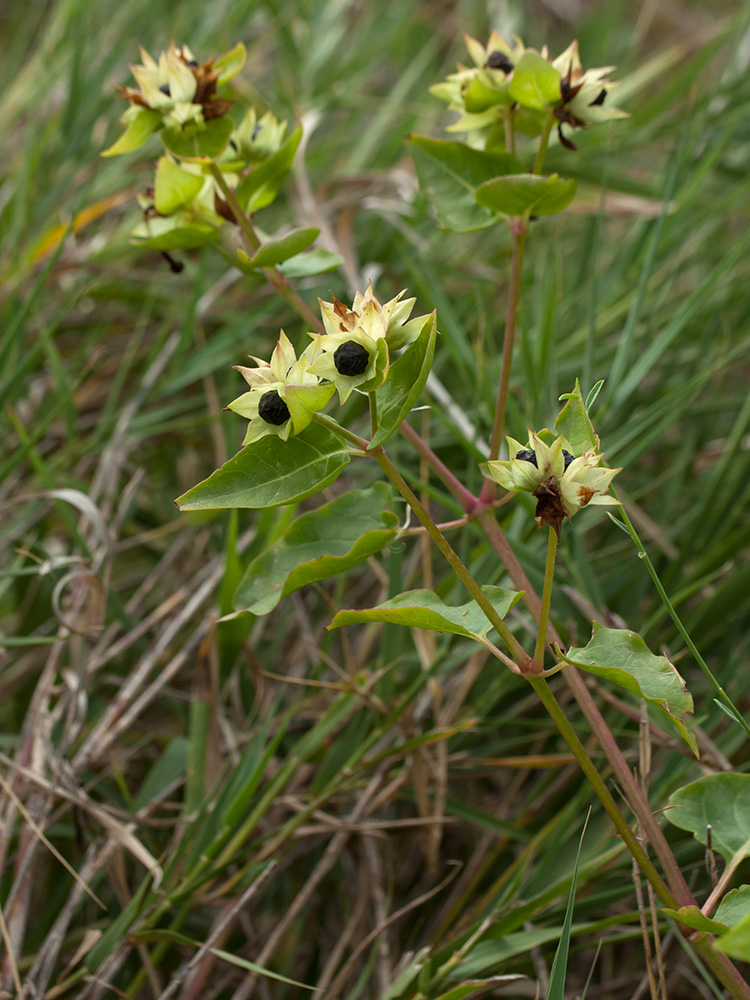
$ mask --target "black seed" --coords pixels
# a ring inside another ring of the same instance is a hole
[[[515,454],[515,458],[518,460],[529,462],[538,468],[538,464],[536,455],[534,449],[524,449]]]
[[[487,58],[486,67],[500,70],[507,75],[514,70],[514,65],[505,53],[498,51],[493,51]]]
[[[567,451],[568,450],[563,449],[562,454],[564,458],[564,471],[568,469],[569,465],[574,461],[574,456]]]
[[[261,126],[259,122],[254,128],[251,137],[251,141],[255,141],[261,130]]]
[[[275,426],[279,426],[286,422],[290,417],[290,412],[286,403],[281,397],[277,390],[271,390],[262,395],[259,402],[258,413],[261,418],[266,422]]]
[[[369,365],[370,357],[369,352],[357,342],[350,340],[340,345],[334,353],[334,363],[337,370],[340,374],[351,377],[363,374]]]
[[[169,84],[167,83],[159,87],[160,92],[164,94],[169,97],[171,97],[171,93]]]
[[[562,78],[560,81],[560,91],[562,100],[566,101],[571,88],[570,81],[566,78]]]
[[[589,106],[603,106],[605,98],[607,94],[607,89],[602,89],[596,98],[591,102],[590,102]]]
[[[237,151],[238,148],[236,143],[234,139],[229,139],[229,144],[234,151]]]
[[[186,62],[186,66],[190,68],[198,68],[199,64],[197,60],[193,59]]]

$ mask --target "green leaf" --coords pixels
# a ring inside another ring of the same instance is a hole
[[[555,422],[555,434],[565,437],[570,445],[575,455],[579,455],[586,451],[598,451],[600,442],[593,430],[586,406],[583,400],[578,380],[577,378],[573,392],[564,394],[559,398],[567,400]]]
[[[694,905],[689,905],[677,909],[663,908],[662,911],[684,925],[700,931],[716,934],[723,934],[727,929],[727,925],[704,916],[698,906]]]
[[[217,83],[220,85],[226,83],[239,73],[245,64],[246,58],[246,49],[243,43],[240,42],[233,48],[220,56],[215,62],[213,66],[214,71],[219,69],[220,73]]]
[[[165,789],[172,785],[185,774],[188,750],[188,740],[184,737],[174,737],[169,741],[161,754],[149,770],[134,800],[134,807],[136,811],[148,805]]]
[[[386,381],[375,393],[378,416],[378,428],[372,439],[371,446],[380,445],[391,436],[406,417],[418,399],[427,380],[434,356],[436,336],[436,313],[426,316],[423,328],[419,336],[390,367]]]
[[[139,108],[137,113],[127,124],[125,131],[114,144],[100,154],[103,158],[128,153],[140,147],[150,135],[161,127],[162,121],[162,112],[147,108]]]
[[[338,436],[315,423],[297,436],[284,443],[277,436],[265,436],[247,446],[210,476],[175,501],[180,510],[195,510],[234,507],[270,507],[297,501],[314,494],[333,482],[350,460],[347,444]]]
[[[343,259],[340,255],[321,248],[317,248],[303,253],[289,259],[279,266],[279,270],[289,279],[297,279],[328,272],[339,268],[343,263]]]
[[[161,215],[169,216],[194,200],[203,186],[205,180],[203,176],[190,173],[179,166],[166,156],[161,156],[157,164],[155,182],[155,196],[154,203],[157,210]]]
[[[240,957],[218,948],[210,948],[209,951],[214,955],[229,963],[239,967],[256,973],[267,978],[306,990],[315,991],[315,987],[310,986],[295,980],[291,979],[260,966],[246,959]]]
[[[743,961],[750,961],[750,914],[744,918],[726,934],[714,943],[715,948],[733,958]]]
[[[301,515],[288,527],[283,536],[250,563],[240,583],[234,599],[234,606],[257,615],[267,614],[288,594],[311,583],[334,576],[360,564],[392,541],[398,528],[398,516],[386,509],[391,500],[391,491],[385,483],[377,483],[369,489],[354,490],[314,511]]]
[[[463,92],[463,98],[465,110],[470,113],[480,113],[489,108],[500,105],[511,106],[514,102],[507,86],[500,90],[497,86],[489,86],[483,77],[479,75],[471,80],[468,86]]]
[[[476,204],[475,193],[478,187],[491,179],[499,176],[523,172],[524,168],[521,162],[510,154],[476,150],[461,142],[431,139],[413,134],[406,141],[416,167],[421,189],[435,209],[439,224],[443,228],[458,232],[467,232],[483,229],[499,221],[495,212]]]
[[[464,1000],[477,994],[486,992],[487,988],[493,985],[498,985],[503,983],[507,984],[514,981],[519,981],[527,977],[517,974],[508,974],[474,980],[470,982],[459,985],[436,997],[436,1000]]]
[[[641,637],[628,629],[611,629],[594,622],[592,638],[586,647],[570,649],[560,657],[588,672],[604,678],[647,700],[669,716],[682,738],[698,757],[697,745],[682,720],[683,716],[693,712],[693,701],[679,673],[667,658],[651,653]]]
[[[323,409],[331,399],[335,391],[335,385],[323,383],[316,385],[287,385],[285,393],[285,400],[288,406],[294,429],[295,434],[299,434],[312,422],[315,413]]]
[[[547,60],[532,50],[526,50],[515,66],[509,90],[511,98],[523,107],[539,110],[546,110],[561,103],[562,97],[560,89],[561,75]]]
[[[586,823],[584,825],[577,852],[562,931],[553,962],[546,995],[546,1000],[564,1000],[565,992],[565,976],[567,968],[571,931],[580,856],[586,828]]]
[[[201,128],[191,124],[182,129],[172,128],[163,129],[162,137],[165,147],[179,159],[197,162],[209,162],[219,158],[228,144],[234,126],[231,118],[227,115],[217,118],[211,119]]]
[[[742,860],[750,855],[750,774],[723,773],[709,775],[687,785],[672,794],[666,816],[673,825],[693,833],[697,840],[705,846],[707,839],[707,827],[711,826],[711,838],[712,848],[720,853],[728,866],[734,868]]]
[[[196,248],[216,241],[219,236],[219,229],[205,224],[198,223],[181,226],[173,226],[174,220],[157,218],[140,223],[133,231],[131,235],[132,242],[138,246],[157,251],[183,250]]]
[[[86,955],[84,959],[84,967],[90,972],[94,972],[109,956],[116,947],[120,945],[137,919],[156,898],[156,894],[151,887],[153,883],[151,876],[147,876],[124,907],[116,917],[109,915],[104,932],[101,937]]]
[[[278,240],[270,240],[260,246],[254,255],[250,257],[241,249],[237,251],[238,257],[243,264],[243,268],[258,269],[277,265],[293,257],[308,248],[321,232],[318,228],[301,228],[293,230]]]
[[[251,213],[265,207],[273,202],[293,165],[294,157],[302,135],[302,129],[300,125],[277,152],[251,169],[250,173],[243,179],[237,189],[237,199],[243,211]]]
[[[730,928],[735,926],[743,919],[750,914],[750,885],[746,884],[730,891],[721,901],[714,915],[714,920]]]
[[[492,626],[479,606],[474,600],[458,607],[446,606],[435,593],[428,590],[419,589],[406,592],[372,609],[339,611],[327,629],[333,629],[349,624],[369,622],[386,622],[433,631],[460,635],[483,641]],[[523,594],[488,585],[481,588],[500,617],[504,617]]]
[[[500,939],[490,939],[481,941],[470,950],[459,964],[451,970],[451,977],[466,978],[479,975],[490,969],[500,966],[517,955],[527,955],[531,949],[538,948],[559,938],[559,930],[556,926],[549,928],[536,928],[521,932],[513,932],[505,934]]]
[[[551,215],[561,211],[574,199],[577,185],[574,179],[565,180],[554,174],[546,178],[532,174],[520,173],[487,181],[477,188],[475,196],[477,203],[495,212],[511,216],[521,216],[528,212],[537,216]]]

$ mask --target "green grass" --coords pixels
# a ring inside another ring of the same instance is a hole
[[[560,939],[583,821],[593,797],[527,685],[457,637],[408,635],[391,625],[324,631],[337,607],[369,607],[409,587],[431,586],[450,604],[467,598],[438,555],[405,538],[368,567],[289,596],[268,617],[218,621],[246,564],[282,533],[294,511],[178,514],[172,501],[238,449],[245,425],[222,407],[240,391],[233,365],[268,353],[281,327],[300,345],[304,327],[268,288],[233,274],[211,249],[183,255],[182,275],[127,242],[139,211],[130,195],[148,184],[158,142],[129,157],[101,160],[124,106],[113,93],[142,44],[154,53],[173,37],[208,55],[243,39],[251,54],[237,86],[241,94],[287,118],[317,115],[302,176],[263,218],[263,228],[313,224],[304,182],[345,255],[347,269],[297,285],[308,303],[332,291],[343,300],[373,274],[381,300],[407,286],[422,312],[437,308],[440,334],[434,370],[481,439],[490,437],[511,244],[500,228],[463,236],[437,230],[401,142],[411,130],[439,137],[448,117],[426,89],[463,59],[462,33],[484,37],[491,26],[482,3],[355,5],[336,2],[111,4],[62,1],[10,8],[0,42],[4,149],[0,170],[0,540],[2,840],[0,898],[20,977],[40,996],[299,997],[308,992],[254,971],[253,965],[343,1000],[442,996],[471,977],[519,973],[518,996],[533,996]],[[578,177],[586,210],[532,224],[507,429],[516,436],[553,420],[560,392],[606,380],[592,413],[631,516],[692,639],[738,707],[745,713],[750,476],[750,308],[748,79],[743,62],[750,22],[727,3],[720,23],[711,7],[674,2],[649,19],[629,4],[593,4],[576,24],[564,25],[544,5],[513,5],[513,31],[557,51],[576,34],[587,64],[617,62],[630,120],[577,136],[580,152],[552,149],[548,167]],[[591,618],[630,626],[673,657],[695,697],[706,768],[748,767],[744,735],[713,702],[713,691],[689,656],[630,541],[602,514],[589,514],[564,531],[552,614],[563,633],[583,646]],[[580,858],[566,982],[570,996],[583,989],[599,942],[603,943],[587,996],[631,996],[646,971],[629,859],[595,804]],[[433,401],[429,439],[445,463],[472,489],[479,489],[478,450]],[[650,799],[655,810],[699,769],[668,734],[654,728]],[[503,508],[501,525],[540,590],[545,547],[522,500]],[[450,537],[481,583],[503,584],[503,571],[477,527]],[[596,695],[632,766],[638,767],[638,704],[612,705]],[[701,852],[687,836],[670,829],[669,838],[701,900],[710,888]],[[691,963],[671,938],[665,945],[671,998],[697,995]],[[373,480],[370,469],[354,461],[325,498]],[[405,441],[393,439],[389,452],[412,484],[421,476]],[[78,212],[124,194],[77,233],[67,232]],[[38,829],[107,907],[101,910],[37,835]],[[432,510],[441,520],[457,517],[455,505],[432,483]],[[598,752],[577,710],[568,714],[596,760]],[[528,619],[519,610],[511,627],[529,647]],[[5,960],[0,988],[14,992],[13,967]],[[367,419],[355,400],[349,425]]]

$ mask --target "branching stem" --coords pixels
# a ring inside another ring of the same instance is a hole
[[[280,296],[311,329],[322,333],[324,328],[320,319],[306,302],[301,298],[277,267],[265,267],[260,270]],[[215,163],[211,163],[210,170],[240,228],[241,236],[249,257],[253,256],[260,245],[260,241],[249,219],[240,206],[235,193],[229,186],[220,169]]]

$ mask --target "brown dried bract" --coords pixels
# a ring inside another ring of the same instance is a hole
[[[561,532],[562,521],[566,517],[570,520],[570,513],[562,498],[556,478],[552,476],[537,487],[533,494],[537,499],[537,507],[535,515],[535,519],[539,528],[545,523],[550,525],[554,529],[559,541]]]
[[[227,202],[219,197],[215,192],[214,197],[214,207],[216,214],[232,224],[237,224],[237,220],[231,208]]]

